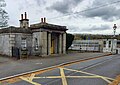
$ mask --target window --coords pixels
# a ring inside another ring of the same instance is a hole
[[[109,47],[111,47],[111,41],[109,41]]]
[[[117,41],[117,47],[120,48],[120,41]]]
[[[104,48],[106,45],[106,41],[102,42],[104,43]]]
[[[21,46],[22,50],[26,50],[27,46],[26,38],[22,38],[21,42]]]
[[[38,50],[38,40],[39,39],[35,38],[35,50]]]

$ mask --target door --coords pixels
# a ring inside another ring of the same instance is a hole
[[[52,39],[51,44],[51,54],[55,53],[54,52],[54,39]]]

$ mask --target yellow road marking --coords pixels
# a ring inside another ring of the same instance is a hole
[[[101,76],[65,76],[66,78],[102,78]],[[43,79],[49,79],[49,78],[57,79],[57,78],[63,78],[61,76],[34,77],[34,79],[40,79],[43,78]],[[103,77],[103,78],[105,78]]]
[[[110,80],[115,80],[112,78],[106,77],[95,74],[90,73],[82,71],[75,70],[66,68],[62,68],[70,71],[72,71],[82,73],[94,76],[98,76],[106,78]]]
[[[110,84],[111,83],[113,83],[107,79],[103,77],[101,77],[101,78]]]
[[[99,76],[66,76],[66,78],[102,78]]]
[[[41,84],[31,81],[31,79],[23,77],[20,77],[21,79],[30,83],[34,85],[41,85]]]
[[[62,84],[64,85],[68,85],[67,82],[65,75],[64,70],[63,68],[60,68],[60,71],[62,79]]]
[[[21,79],[26,81],[32,84],[37,85],[42,85],[32,81],[34,79],[47,78],[53,78],[54,79],[61,78],[62,80],[63,85],[68,85],[67,82],[66,78],[100,78],[104,80],[110,84],[112,82],[110,80],[114,81],[113,80],[115,79],[111,78],[102,76],[90,73],[82,71],[75,70],[71,69],[65,68],[60,67],[59,70],[60,68],[60,72],[61,76],[53,76],[39,77],[35,77],[35,74],[31,74],[31,76],[29,77],[24,78],[26,77],[20,77]],[[83,73],[88,75],[90,76],[65,76],[64,70],[72,71],[80,73]]]
[[[47,79],[51,78],[55,79],[59,78],[63,78],[60,76],[47,76],[45,77],[34,77],[34,79],[46,78],[49,78]]]
[[[76,70],[65,68],[63,68],[63,69],[76,72],[82,73],[94,76],[98,76],[103,79],[104,77],[104,81],[106,78],[106,80],[110,79],[108,80],[115,80],[112,78],[106,77],[94,74],[86,72]]]
[[[102,78],[99,76],[64,76],[67,78]],[[44,79],[49,78],[47,79],[51,78],[55,79],[59,78],[63,78],[60,76],[47,76],[45,77],[34,77],[34,79],[39,79],[43,78]]]
[[[32,81],[35,76],[35,74],[31,74],[31,77],[30,75],[29,80],[31,80]]]

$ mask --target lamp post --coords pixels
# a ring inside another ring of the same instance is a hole
[[[114,45],[115,43],[114,39],[115,39],[116,28],[117,28],[116,24],[114,24],[114,26],[113,26],[113,32],[114,32],[113,39],[112,39],[112,48],[111,50],[113,54],[115,51],[114,51],[115,50],[115,46]],[[114,47],[113,46],[114,46]]]
[[[114,38],[115,38],[116,29],[117,27],[115,23],[113,27],[114,33],[113,39]]]

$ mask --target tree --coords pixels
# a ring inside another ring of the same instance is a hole
[[[8,14],[5,10],[4,8],[6,7],[6,4],[4,0],[0,0],[0,28],[7,27],[8,25],[8,18],[9,20]]]
[[[74,35],[70,34],[66,34],[66,50],[69,50],[67,49],[71,46],[73,39],[74,41]]]

